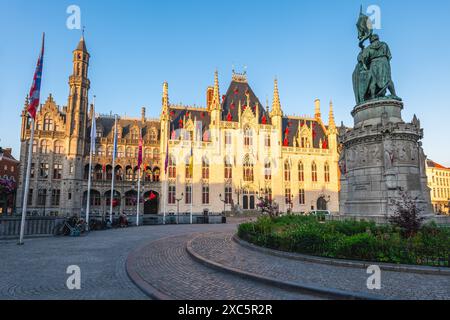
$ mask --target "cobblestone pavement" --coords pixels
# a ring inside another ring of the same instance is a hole
[[[382,290],[368,290],[366,284],[368,276],[365,269],[335,266],[314,263],[273,256],[242,247],[232,240],[233,232],[217,233],[204,234],[194,239],[192,247],[196,253],[210,260],[224,265],[260,275],[305,284],[356,292],[361,292],[378,295],[390,299],[394,298],[405,299],[450,299],[450,277],[445,275],[432,275],[385,271],[381,273]]]
[[[182,225],[150,226],[93,232],[86,236],[78,237],[61,237],[26,239],[24,246],[18,246],[16,241],[0,241],[0,299],[149,299],[146,295],[132,283],[126,272],[125,264],[129,253],[143,244],[172,235],[191,234],[196,232],[231,231],[236,229],[236,224],[232,223],[224,225]],[[81,269],[81,290],[68,290],[66,286],[67,275],[66,270],[69,265],[78,265]]]
[[[211,269],[193,260],[186,251],[186,243],[195,237],[195,234],[172,237],[155,241],[137,250],[136,259],[131,263],[134,272],[138,274],[140,282],[143,281],[165,295],[175,299],[190,300],[233,300],[237,299],[256,300],[300,299],[305,300],[318,298],[284,290]]]

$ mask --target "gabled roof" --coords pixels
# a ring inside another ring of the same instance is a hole
[[[298,132],[301,128],[301,127],[305,126],[313,132],[313,148],[323,148],[320,144],[320,139],[322,142],[327,139],[325,132],[321,124],[317,120],[296,118],[286,116],[282,118],[282,144],[284,145],[285,140],[287,137],[287,146],[291,147],[294,146],[294,140],[297,138]]]
[[[450,168],[446,167],[435,162],[431,160],[427,160],[427,166],[430,167],[439,169],[443,169],[450,170]]]
[[[256,115],[256,106],[258,106],[259,112],[259,116],[258,123],[262,123],[263,116],[265,117],[266,123],[270,125],[270,117],[248,83],[243,81],[236,81],[233,79],[229,86],[226,94],[222,98],[222,121],[228,121],[228,114],[232,115],[231,116],[231,121],[237,122],[239,118],[238,112],[239,106],[239,100],[241,103],[241,112],[243,112],[247,106],[247,97],[246,92],[249,96],[250,106],[254,114]]]

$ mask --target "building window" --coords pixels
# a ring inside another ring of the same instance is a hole
[[[243,171],[244,181],[249,182],[253,182],[254,178],[253,173],[253,169],[254,167],[252,161],[250,160],[248,154],[245,158],[243,167]]]
[[[93,206],[100,206],[101,204],[101,200],[100,193],[98,192],[93,192],[91,189],[90,201],[90,205]]]
[[[131,133],[131,139],[135,141],[139,140],[139,133],[137,129],[133,129]]]
[[[127,158],[131,158],[133,155],[132,148],[127,148],[126,151],[126,156]]]
[[[38,192],[38,206],[44,206],[46,205],[47,191],[46,189],[39,189]]]
[[[315,162],[313,162],[311,167],[312,175],[312,180],[313,182],[317,182],[318,181],[317,170],[317,166]]]
[[[202,160],[202,178],[205,180],[209,179],[209,162],[207,158],[205,156]]]
[[[32,147],[32,151],[33,153],[37,153],[38,151],[38,142],[39,141],[35,140],[34,139]]]
[[[285,202],[286,204],[290,204],[291,202],[291,189],[288,187],[286,187],[285,190]]]
[[[159,182],[160,180],[160,170],[159,168],[155,168],[153,171],[153,181],[155,182]]]
[[[226,204],[231,204],[232,202],[232,187],[230,186],[225,186],[225,200],[224,200]]]
[[[54,149],[54,153],[57,154],[63,154],[64,152],[64,146],[62,141],[56,141],[55,144]]]
[[[265,180],[271,180],[271,165],[270,160],[266,160],[265,162],[264,169],[264,174]]]
[[[265,137],[265,147],[271,147],[271,138],[269,134],[266,134]]]
[[[52,206],[59,206],[60,204],[60,198],[61,192],[58,188],[58,190],[52,190],[52,194],[51,203]]]
[[[156,143],[157,141],[157,134],[156,130],[152,129],[154,130],[151,130],[150,135],[150,140],[152,143]]]
[[[35,165],[33,162],[31,165],[30,173],[30,177],[32,180],[35,176]]]
[[[129,181],[133,181],[133,171],[131,167],[127,167],[126,170],[126,180]]]
[[[174,179],[175,179],[177,174],[176,173],[176,161],[174,157],[175,156],[170,155],[169,157],[168,168],[168,177]]]
[[[286,160],[284,164],[284,177],[285,181],[290,181],[291,179],[291,170],[289,162],[289,160]]]
[[[41,143],[41,153],[44,154],[48,154],[50,151],[50,144],[47,140],[43,140]]]
[[[29,189],[27,202],[28,204],[28,206],[32,206],[33,204],[33,189]]]
[[[119,147],[117,153],[117,157],[119,158],[123,158],[124,156],[124,149],[123,147]]]
[[[58,180],[62,178],[62,164],[54,164],[53,175],[53,179],[54,179]]]
[[[324,166],[324,178],[326,183],[329,183],[330,181],[330,168],[328,163],[327,162]]]
[[[159,160],[159,152],[158,148],[154,148],[153,151],[153,159],[157,161]]]
[[[113,146],[108,146],[107,151],[107,156],[112,157],[113,155]]]
[[[266,201],[272,202],[272,189],[270,187],[266,187],[264,190],[264,197]]]
[[[146,158],[148,159],[152,157],[152,153],[150,148],[146,148],[144,152],[145,159]]]
[[[304,182],[304,166],[302,162],[300,161],[298,164],[298,178],[299,182]]]
[[[226,157],[224,165],[224,179],[232,179],[232,167],[231,162],[229,158],[230,157]]]
[[[304,189],[300,189],[299,192],[299,203],[300,205],[304,205],[305,203],[305,191]]]
[[[244,130],[244,146],[249,147],[253,145],[253,136],[252,129],[248,127],[245,129]]]
[[[229,131],[225,132],[225,145],[231,145],[232,143],[232,136],[231,132],[227,132]]]
[[[209,204],[209,186],[207,185],[203,185],[202,188],[202,204]]]
[[[116,166],[115,173],[115,180],[118,181],[123,181],[123,171],[121,167],[119,165],[117,168]]]
[[[40,166],[40,175],[39,173],[40,178],[42,178],[47,179],[49,174],[49,164],[47,163],[41,163]]]
[[[192,185],[186,185],[185,190],[185,204],[191,204],[192,202]]]
[[[176,190],[176,186],[174,185],[170,185],[168,188],[168,204],[175,204]]]
[[[46,114],[44,118],[44,123],[43,130],[46,131],[53,131],[53,121],[50,114]]]

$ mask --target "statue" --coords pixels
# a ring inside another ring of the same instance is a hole
[[[385,156],[384,154],[385,170],[387,171],[391,169],[392,169],[394,160],[394,150],[392,141],[390,139],[386,139],[388,140],[385,140],[384,148]]]
[[[361,51],[358,56],[358,61],[353,76],[353,86],[355,95],[356,103],[360,104],[370,100],[382,98],[386,96],[388,89],[390,93],[390,98],[401,100],[396,94],[395,88],[391,76],[391,72],[390,61],[392,58],[389,47],[385,42],[380,41],[379,36],[374,34],[369,17],[363,14],[361,10],[357,24],[359,44]],[[367,40],[370,40],[370,45],[366,48],[363,43]]]

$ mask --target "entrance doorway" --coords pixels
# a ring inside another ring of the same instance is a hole
[[[327,202],[323,196],[319,198],[318,197],[317,204],[317,210],[327,210]]]
[[[247,189],[243,194],[243,210],[255,210],[255,196],[254,192],[249,192]]]
[[[154,191],[149,191],[144,194],[144,214],[147,215],[154,215],[158,214],[159,198],[160,198],[159,193],[158,193]]]

